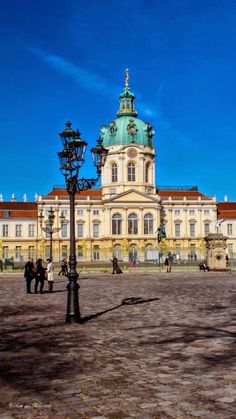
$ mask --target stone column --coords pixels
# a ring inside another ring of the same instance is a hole
[[[226,255],[227,243],[226,245],[227,238],[221,233],[211,233],[204,239],[206,240],[207,256],[207,263],[210,269],[210,270],[217,271],[224,271],[227,269],[226,266]]]

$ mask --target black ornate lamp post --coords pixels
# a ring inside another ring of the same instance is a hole
[[[45,220],[46,225],[44,228],[43,224],[44,218],[42,210],[39,216],[40,226],[42,230],[48,234],[49,234],[50,242],[50,253],[49,253],[51,260],[52,258],[52,248],[53,238],[53,234],[61,230],[61,227],[54,228],[55,214],[55,212],[52,207],[51,207],[48,212],[48,218],[49,219]],[[62,224],[65,218],[64,215],[60,215],[60,222],[62,226]]]
[[[75,195],[77,191],[87,190],[93,187],[101,175],[101,169],[105,162],[108,150],[103,147],[102,143],[102,139],[99,138],[95,147],[91,149],[92,156],[94,164],[97,170],[98,177],[85,179],[85,178],[78,179],[80,167],[85,163],[84,157],[87,145],[85,141],[81,139],[79,131],[74,131],[71,127],[71,122],[67,121],[65,130],[60,135],[63,145],[63,150],[58,153],[60,164],[60,169],[65,178],[67,191],[70,197],[70,248],[68,282],[67,288],[68,292],[67,309],[66,322],[71,323],[81,323],[82,321],[80,314],[79,301],[79,286],[77,282],[79,275],[76,270],[75,234]]]

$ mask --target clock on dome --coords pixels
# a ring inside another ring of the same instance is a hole
[[[134,148],[129,148],[127,154],[129,158],[135,158],[137,155],[137,150]]]

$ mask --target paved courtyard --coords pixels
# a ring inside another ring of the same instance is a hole
[[[236,273],[191,272],[153,273],[125,273],[121,275],[82,273],[80,281],[80,306],[84,324],[65,325],[65,318],[67,295],[65,278],[57,277],[53,294],[26,294],[23,276],[14,277],[0,276],[1,311],[0,366],[1,371],[0,394],[0,418],[67,418],[126,419],[136,418],[185,419],[196,418],[219,419],[236,418]]]

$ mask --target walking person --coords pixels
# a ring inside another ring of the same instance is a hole
[[[35,266],[33,262],[33,258],[30,257],[26,264],[25,263],[24,277],[26,281],[26,285],[27,293],[31,294],[31,283],[34,278],[36,278],[36,270]]]
[[[118,259],[116,257],[112,257],[114,258],[110,261],[112,262],[113,270],[112,274],[113,274],[117,273],[118,267]]]
[[[38,285],[40,282],[40,294],[44,293],[43,292],[44,283],[45,279],[45,273],[46,269],[45,269],[42,264],[42,260],[41,258],[37,260],[36,265],[36,270],[37,276],[36,276],[34,292],[36,295],[38,292]]]
[[[68,272],[68,266],[66,258],[64,257],[61,262],[61,269],[59,273],[57,274],[60,275],[61,275],[61,274],[66,276]]]
[[[169,259],[170,258],[166,258],[164,262],[164,264],[166,267],[166,272],[171,272],[171,265]]]
[[[49,293],[52,293],[53,291],[54,275],[54,266],[51,258],[48,258],[47,261],[47,277],[48,283]]]

